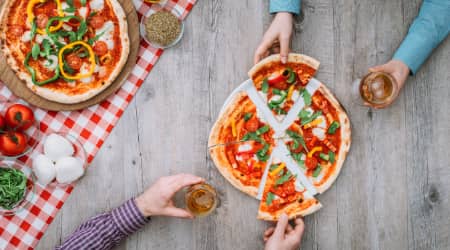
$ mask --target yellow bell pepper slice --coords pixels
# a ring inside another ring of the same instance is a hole
[[[292,96],[294,90],[295,84],[293,84],[289,87],[288,91],[287,98],[287,100],[290,100]]]
[[[231,118],[230,122],[231,124],[231,128],[233,137],[236,137],[237,135],[236,122],[234,118]]]
[[[313,127],[319,124],[323,121],[322,118],[318,117],[320,118],[318,118],[313,121],[309,123],[304,125],[303,128],[306,129]]]
[[[307,156],[310,158],[312,157],[314,153],[321,151],[322,151],[322,147],[320,146],[316,146],[318,147],[315,147],[309,152]]]
[[[285,163],[280,163],[280,164],[277,168],[270,172],[270,174],[272,177],[277,175],[280,171],[282,171],[285,166]]]
[[[96,65],[95,55],[91,46],[85,42],[83,41],[77,41],[66,45],[62,48],[60,50],[58,56],[59,66],[61,74],[67,79],[71,80],[75,80],[83,78],[90,77],[94,72]],[[64,65],[63,60],[64,51],[72,48],[76,46],[80,45],[87,49],[87,50],[89,54],[89,59],[91,66],[89,72],[85,74],[81,74],[79,73],[73,76],[72,75],[68,75],[64,70],[63,65]]]
[[[26,13],[27,11],[28,18],[28,22],[31,23],[34,21],[35,17],[33,10],[34,6],[38,4],[47,2],[49,0],[30,0],[28,3]],[[63,12],[60,0],[54,0],[57,5],[57,9],[58,15],[62,17],[64,16],[64,12]],[[63,22],[61,21],[60,20],[56,26],[52,26],[48,29],[52,32],[58,30],[63,26]],[[36,28],[37,33],[42,35],[46,34],[46,33],[45,29]]]

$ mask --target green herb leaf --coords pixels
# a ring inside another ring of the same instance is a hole
[[[247,121],[251,119],[253,115],[252,113],[248,112],[244,114],[244,121]]]
[[[309,118],[310,114],[308,111],[303,109],[303,110],[300,111],[298,115],[298,117],[302,120]]]
[[[290,68],[286,69],[289,71],[289,75],[287,81],[290,85],[291,84],[295,82],[297,77],[296,78],[296,73]]]
[[[291,130],[286,130],[286,134],[292,139],[295,141],[297,141],[302,145],[304,149],[307,149],[305,141],[303,137],[299,134],[298,134],[295,132]]]
[[[33,40],[35,35],[36,35],[37,27],[36,18],[34,18],[32,24],[31,29],[30,33],[31,31],[30,38],[31,36],[31,40]]]
[[[86,0],[80,0],[80,2],[82,6],[86,6]]]
[[[269,144],[265,143],[264,142],[264,147],[261,149],[257,151],[256,155],[258,159],[259,160],[263,162],[266,162],[269,158],[270,157],[267,153],[270,148]]]
[[[274,88],[273,87],[272,92],[273,94],[277,95],[281,95],[281,93],[282,93],[280,89]]]
[[[275,195],[273,193],[269,192],[268,193],[266,199],[266,205],[269,206],[271,205],[275,197]]]
[[[318,177],[322,169],[323,168],[319,165],[317,165],[317,166],[313,172],[312,175],[314,177]]]
[[[304,100],[305,106],[310,106],[312,101],[311,98],[312,100],[310,93],[305,89],[303,89],[302,94],[302,96]]]
[[[80,23],[80,27],[79,25],[76,35],[77,33],[77,40],[83,40],[83,38],[87,31],[88,30],[86,21],[84,20],[83,19]]]
[[[270,172],[274,171],[279,165],[277,164],[271,164],[270,169],[269,167]]]
[[[329,155],[328,154],[320,153],[319,155],[321,159],[326,160],[324,161],[329,161]]]
[[[329,161],[330,163],[334,163],[335,161],[335,153],[331,151],[330,150],[328,154],[329,156]]]
[[[302,121],[302,126],[307,124],[313,121],[318,117],[323,114],[321,113],[323,112],[319,111],[314,113],[311,116],[306,119],[302,120],[301,123]]]
[[[23,172],[19,170],[10,168],[5,168],[1,167],[0,170],[0,207],[9,210],[13,209],[23,198],[25,194],[26,189],[26,185],[27,179]]]
[[[269,125],[264,125],[264,126],[256,130],[256,135],[258,135],[258,136],[263,134],[269,131],[270,129]]]
[[[40,52],[40,48],[39,44],[35,43],[32,48],[31,53],[33,54],[31,54],[34,60],[37,60]]]
[[[276,181],[276,185],[280,185],[283,184],[291,179],[292,175],[290,171],[287,171],[287,173],[281,177]]]
[[[262,85],[261,90],[263,93],[267,93],[269,88],[268,80],[269,79],[265,78],[264,77]]]
[[[339,122],[335,121],[333,121],[328,130],[328,134],[335,134],[336,131],[340,126]]]

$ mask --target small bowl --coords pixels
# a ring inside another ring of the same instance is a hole
[[[169,48],[175,46],[181,39],[184,33],[184,23],[180,18],[182,14],[174,8],[172,10],[162,9],[159,10],[151,9],[145,13],[141,19],[140,26],[140,31],[141,35],[145,41],[153,47],[163,49]],[[160,45],[156,43],[154,43],[148,40],[146,31],[145,26],[145,22],[149,16],[159,11],[165,11],[170,12],[177,17],[180,23],[181,27],[180,33],[176,39],[171,43],[165,46]]]
[[[23,198],[15,205],[13,209],[10,210],[0,207],[0,215],[5,216],[10,216],[21,211],[29,206],[33,200],[35,195],[34,193],[35,187],[35,179],[33,174],[31,168],[18,162],[14,162],[8,161],[10,162],[0,162],[0,168],[10,168],[17,169],[24,173],[27,178],[27,183],[25,192]]]
[[[3,155],[0,151],[0,160],[8,160],[12,161],[16,160],[16,159],[28,154],[36,145],[41,139],[42,134],[40,130],[40,122],[36,119],[36,115],[34,124],[29,128],[27,130],[23,131],[28,139],[27,143],[27,147],[24,152],[18,155],[11,156],[5,155]],[[1,102],[0,105],[0,115],[4,115],[7,109],[11,106],[15,104],[22,104],[28,106],[28,105],[18,102]],[[12,131],[16,130],[13,127],[12,129],[8,129],[8,131]]]
[[[44,144],[49,135],[53,134],[57,134],[63,137],[73,144],[72,145],[74,148],[74,153],[72,156],[77,158],[81,160],[83,164],[83,168],[86,172],[87,164],[87,154],[81,143],[74,136],[67,132],[61,132],[50,132],[45,135],[42,139],[36,146],[29,158],[28,162],[26,163],[33,167],[33,162],[36,157],[40,154],[44,154]],[[73,182],[69,183],[60,183],[56,181],[56,179],[49,183],[48,186],[55,187],[66,187],[75,184],[81,177],[79,179]],[[34,174],[36,181],[40,186],[44,186],[43,184],[39,183],[38,179]]]

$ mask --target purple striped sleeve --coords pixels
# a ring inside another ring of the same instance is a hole
[[[62,245],[56,248],[57,250],[94,249],[105,250],[110,249],[119,243],[120,241],[141,228],[150,220],[144,217],[137,207],[135,203],[134,199],[130,199],[122,205],[108,213],[101,214],[94,217],[84,223],[71,235],[66,239]]]

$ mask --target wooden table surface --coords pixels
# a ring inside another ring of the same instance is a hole
[[[316,77],[330,87],[347,110],[353,127],[352,147],[339,177],[330,190],[318,197],[324,207],[320,211],[306,218],[306,229],[301,249],[450,249],[450,243],[450,136],[450,39],[445,40],[418,73],[409,79],[395,104],[389,109],[378,111],[354,105],[349,94],[352,81],[365,73],[370,66],[386,62],[401,42],[421,4],[420,0],[399,0],[383,1],[361,0],[303,0],[302,15],[296,19],[293,51],[307,54],[321,60],[321,67]],[[267,1],[199,0],[186,21],[185,34],[180,44],[165,52],[139,91],[88,170],[38,245],[37,249],[50,249],[61,242],[81,223],[92,216],[115,207],[138,193],[161,176],[184,172],[193,173],[204,177],[217,188],[220,194],[221,204],[212,216],[192,221],[178,219],[156,218],[143,230],[127,239],[116,249],[262,249],[262,233],[269,224],[255,219],[259,203],[233,188],[219,173],[208,156],[206,147],[209,131],[225,99],[232,90],[247,78],[246,72],[252,65],[253,53],[272,18],[269,14]]]

